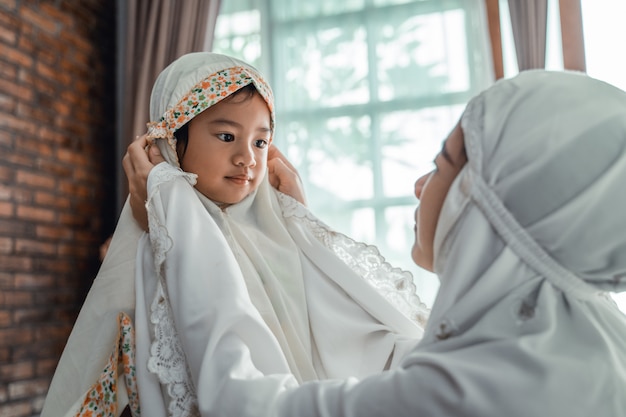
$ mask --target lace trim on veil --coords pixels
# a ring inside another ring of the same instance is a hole
[[[154,203],[154,196],[158,193],[159,185],[183,176],[191,185],[195,184],[196,175],[186,173],[167,164],[160,164],[155,167],[150,175],[151,186],[152,190],[146,204],[152,249],[154,254],[155,269],[159,280],[154,298],[150,307],[151,311],[150,319],[154,332],[154,338],[150,350],[150,356],[147,367],[149,371],[157,375],[159,382],[165,387],[169,396],[168,415],[174,417],[194,417],[199,415],[196,392],[175,327],[166,288],[162,269],[166,254],[172,244],[166,228],[161,222],[158,209]]]
[[[322,244],[333,252],[356,273],[361,276],[393,305],[411,319],[425,327],[430,311],[417,295],[412,273],[390,265],[380,253],[377,247],[356,241],[341,233],[335,231],[318,219],[304,206],[296,200],[285,194],[278,192],[278,198],[285,217],[296,217]]]

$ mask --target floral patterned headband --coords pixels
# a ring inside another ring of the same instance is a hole
[[[271,125],[273,131],[275,122],[272,90],[268,84],[259,74],[249,67],[236,66],[215,72],[203,79],[191,88],[189,92],[180,99],[176,105],[166,111],[158,121],[147,123],[148,130],[147,137],[153,142],[157,139],[167,139],[168,144],[173,151],[173,155],[176,155],[176,140],[173,133],[203,111],[229,96],[249,84],[253,84],[266,102],[270,111]]]

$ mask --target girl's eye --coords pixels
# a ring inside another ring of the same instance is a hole
[[[225,142],[231,142],[235,140],[235,139],[234,135],[227,133],[219,133],[221,134],[217,134],[218,139]]]
[[[254,144],[257,148],[264,149],[268,145],[268,141],[263,139],[259,139],[254,142]]]

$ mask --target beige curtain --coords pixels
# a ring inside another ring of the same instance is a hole
[[[119,17],[118,48],[118,114],[117,144],[119,165],[117,186],[118,192],[118,213],[126,198],[127,192],[126,178],[121,167],[121,159],[128,145],[136,136],[145,133],[149,115],[149,102],[152,86],[161,70],[178,57],[186,53],[198,51],[210,50],[216,21],[221,0],[119,0],[117,4]]]
[[[545,68],[546,41],[547,23],[547,0],[508,0],[513,35],[518,63],[519,71],[536,68]]]

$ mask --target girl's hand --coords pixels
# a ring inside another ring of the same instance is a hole
[[[133,216],[143,230],[148,231],[148,220],[145,205],[147,198],[147,180],[150,170],[157,164],[164,161],[157,146],[153,146],[146,138],[146,134],[138,137],[128,146],[127,151],[122,161],[123,167],[128,180],[128,185],[130,197],[129,200]]]
[[[305,194],[301,179],[297,171],[293,166],[273,143],[269,148],[268,153],[268,161],[267,163],[270,183],[273,187],[299,201],[301,204],[306,205]]]

